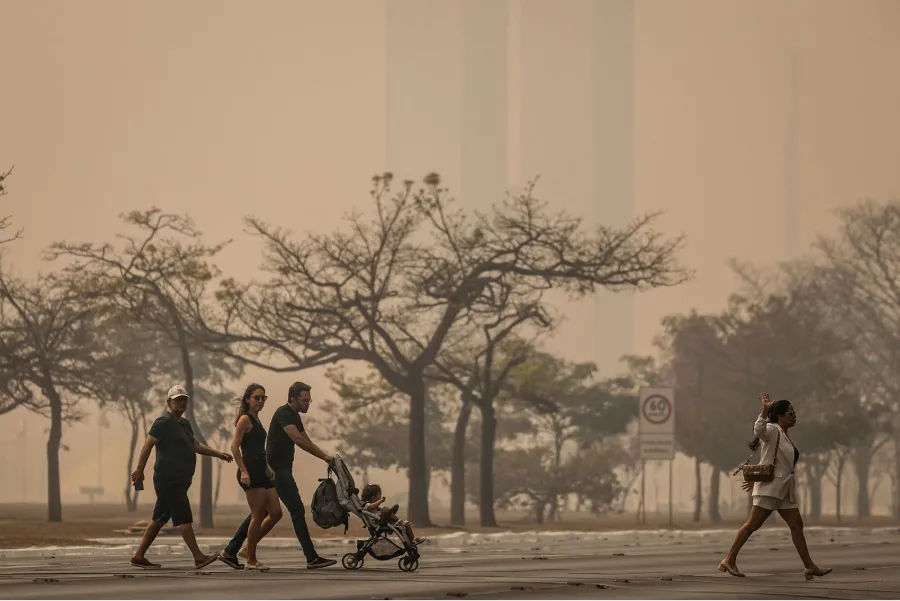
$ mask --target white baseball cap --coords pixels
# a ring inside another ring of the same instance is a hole
[[[168,399],[172,399],[180,397],[185,397],[190,399],[184,386],[180,385],[175,385],[169,389],[168,394]]]

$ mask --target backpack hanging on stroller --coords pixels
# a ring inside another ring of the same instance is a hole
[[[357,540],[357,552],[344,554],[342,564],[345,569],[359,569],[363,567],[365,556],[368,555],[379,561],[387,561],[399,557],[398,566],[401,571],[412,572],[418,568],[420,556],[416,545],[409,539],[405,527],[401,524],[392,524],[387,521],[387,516],[366,511],[359,497],[359,491],[347,466],[339,455],[335,455],[333,463],[329,465],[327,479],[323,479],[313,498],[312,514],[316,523],[325,528],[342,524],[346,526],[346,512],[356,515],[363,523],[370,535],[366,540]],[[342,515],[335,509],[331,499],[330,486],[326,480],[331,480],[333,474],[336,478],[335,489],[339,506],[346,511]]]

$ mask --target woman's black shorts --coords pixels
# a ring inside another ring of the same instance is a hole
[[[239,468],[237,471],[237,481],[240,487],[245,491],[255,488],[269,489],[275,486],[266,474],[265,466],[261,468],[258,466],[248,466],[248,471],[250,478],[249,485],[244,485],[241,481],[241,473]]]

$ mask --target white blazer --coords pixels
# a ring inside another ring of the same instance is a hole
[[[775,446],[780,434],[780,442],[778,442],[778,455],[773,480],[769,482],[755,482],[753,490],[753,496],[765,496],[788,500],[796,503],[796,492],[794,468],[795,447],[782,428],[778,425],[770,422],[760,414],[754,425],[754,435],[760,439],[761,447],[759,464],[764,465],[773,463],[775,452]]]

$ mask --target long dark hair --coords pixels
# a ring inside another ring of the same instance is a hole
[[[786,399],[782,399],[773,403],[768,414],[768,423],[777,423],[780,417],[788,412],[792,404]],[[755,437],[748,445],[752,452],[754,451],[759,447],[760,441],[759,437]]]
[[[260,389],[265,392],[265,388],[263,386],[256,383],[251,383],[245,390],[242,397],[235,400],[235,404],[238,406],[237,413],[235,420],[235,426],[236,426],[241,417],[249,412],[249,400],[255,390]]]

